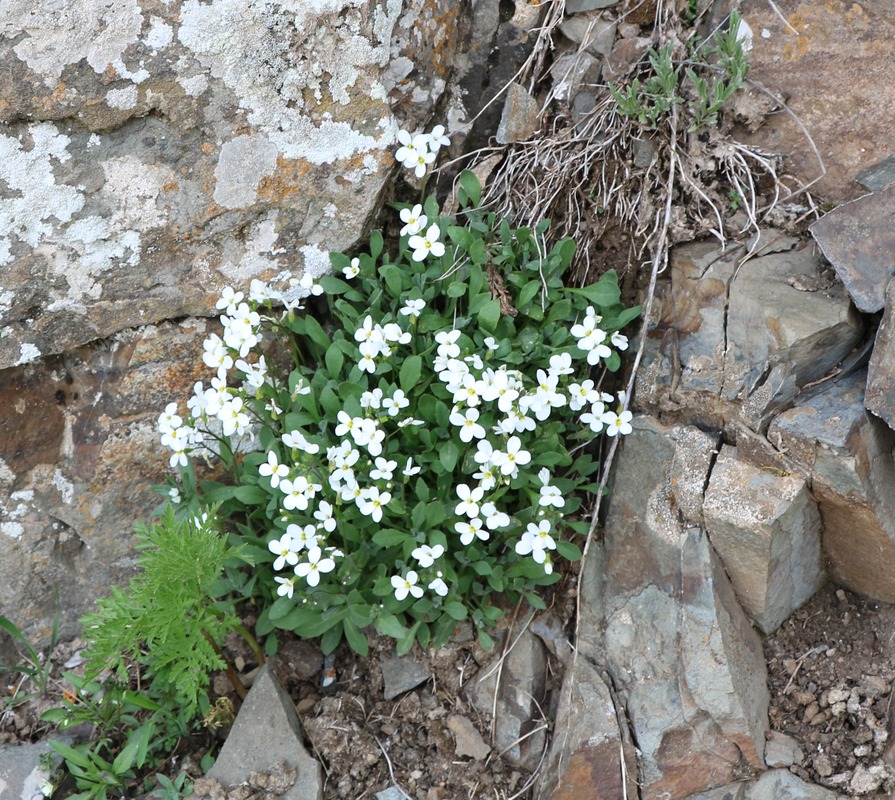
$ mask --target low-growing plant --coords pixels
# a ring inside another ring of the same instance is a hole
[[[8,665],[0,663],[0,672],[12,672],[19,673],[30,682],[33,691],[23,695],[17,694],[4,700],[10,704],[23,701],[37,695],[46,698],[49,693],[52,664],[50,657],[57,644],[59,629],[59,598],[57,589],[55,596],[55,609],[49,645],[45,656],[41,654],[13,621],[0,614],[0,628],[5,632],[25,650],[21,663]]]
[[[669,43],[657,49],[652,48],[647,52],[651,73],[642,83],[637,76],[625,87],[609,87],[619,114],[633,118],[645,128],[655,129],[677,104],[685,109],[689,119],[688,130],[692,132],[718,123],[718,115],[722,107],[744,84],[749,68],[744,42],[748,35],[748,30],[737,11],[732,10],[727,28],[718,31],[708,39],[691,47],[691,57],[676,64],[673,57],[674,45]],[[689,101],[685,99],[681,76],[682,69],[692,94]]]
[[[533,590],[557,581],[553,559],[581,557],[574,538],[589,526],[575,517],[599,467],[588,445],[597,433],[626,434],[631,416],[588,375],[592,368],[616,370],[628,341],[619,331],[640,312],[623,307],[614,271],[584,289],[565,287],[562,279],[576,248],[570,238],[545,251],[546,220],[534,229],[516,228],[479,207],[481,188],[472,172],[459,175],[457,216],[440,214],[435,198],[399,207],[403,228],[391,254],[377,231],[366,250],[354,256],[331,254],[335,274],[297,279],[287,272],[270,282],[253,281],[247,295],[228,286],[217,303],[224,331],[205,340],[203,360],[214,372],[209,384],[198,382],[185,410],[171,402],[159,420],[159,431],[183,480],[170,491],[181,515],[196,515],[213,506],[257,571],[240,590],[260,595],[265,605],[256,625],[259,636],[281,628],[305,637],[322,637],[322,651],[330,653],[344,637],[357,653],[368,652],[367,626],[398,640],[398,649],[446,643],[460,620],[471,619],[485,647],[493,642],[485,629],[503,614],[498,598],[511,602],[522,596],[539,608],[544,604]],[[446,139],[440,126],[430,134],[399,134],[398,160],[422,178]],[[194,458],[219,459],[229,472],[229,482],[196,479]],[[301,313],[307,297],[310,308],[324,313]]]

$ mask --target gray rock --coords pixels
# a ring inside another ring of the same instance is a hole
[[[554,62],[550,69],[553,95],[560,100],[570,101],[580,92],[596,85],[600,79],[600,60],[586,51],[561,54]]]
[[[271,671],[266,665],[258,674],[238,713],[237,717],[214,765],[208,773],[208,777],[230,786],[246,782],[250,772],[264,772],[276,769],[278,763],[285,762],[298,770],[298,776],[294,784],[282,797],[286,800],[321,800],[323,796],[322,771],[317,761],[307,753],[302,742],[302,729],[294,705]]]
[[[0,745],[0,796],[5,800],[32,800],[43,797],[42,787],[48,783],[52,774],[41,768],[40,760],[45,754],[53,752],[47,740],[32,744],[14,745]],[[61,758],[55,755],[54,760],[57,765],[61,762]]]
[[[490,716],[496,707],[493,744],[498,752],[505,752],[503,757],[511,763],[533,769],[539,763],[546,739],[545,732],[541,731],[517,742],[532,726],[531,721],[540,717],[539,704],[543,704],[546,681],[546,657],[543,643],[527,628],[521,635],[516,632],[511,633],[511,648],[498,674],[497,664],[503,655],[502,647],[495,648],[494,658],[483,666],[481,676],[467,689],[470,700],[479,712]]]
[[[537,784],[535,796],[540,800],[574,800],[586,797],[592,800],[616,800],[626,795],[632,798],[637,796],[636,778],[637,770],[636,757],[630,741],[619,726],[619,716],[624,720],[625,709],[616,707],[610,691],[599,671],[579,654],[565,675],[551,748]],[[627,788],[622,786],[623,769],[628,778]],[[621,763],[623,753],[626,764]]]
[[[384,696],[386,700],[390,700],[405,692],[409,691],[428,680],[432,676],[426,667],[408,656],[393,656],[381,661],[381,667],[384,685]]]
[[[456,754],[461,757],[468,756],[478,761],[486,758],[491,751],[490,746],[486,744],[478,731],[468,718],[460,715],[451,715],[447,721],[447,725],[454,737]]]
[[[673,459],[670,469],[670,494],[676,507],[686,522],[703,525],[703,508],[706,486],[706,480],[720,447],[720,435],[708,433],[690,426],[678,428],[675,434],[675,447]]]
[[[763,633],[770,634],[798,608],[809,599],[822,584],[825,577],[821,565],[821,516],[804,480],[795,476],[776,474],[737,459],[737,449],[724,445],[713,468],[703,507],[705,523],[711,541],[724,564],[742,606]]]
[[[604,82],[614,85],[620,82],[640,61],[644,59],[652,43],[649,38],[641,37],[619,38],[615,43],[611,51],[606,57],[602,67],[602,78]]]
[[[810,230],[826,258],[830,261],[858,308],[869,313],[874,313],[884,308],[886,287],[895,272],[895,234],[887,224],[895,207],[895,186],[891,186],[838,207],[811,225]]]
[[[828,789],[804,781],[785,769],[776,769],[766,772],[748,786],[745,793],[744,800],[839,800],[840,795]]]
[[[823,548],[831,577],[835,582],[866,596],[883,602],[895,602],[895,579],[889,566],[895,559],[895,499],[890,488],[895,484],[895,465],[892,454],[895,436],[890,428],[863,408],[866,373],[857,373],[798,401],[794,407],[775,418],[768,431],[768,438],[786,457],[807,469],[823,520]]]
[[[878,163],[872,166],[862,170],[856,175],[855,180],[869,191],[874,192],[879,191],[887,187],[895,182],[895,156],[889,156]]]
[[[375,794],[376,800],[406,800],[406,794],[395,786],[391,786]]]
[[[598,12],[576,14],[565,19],[560,25],[560,30],[562,34],[588,52],[595,56],[605,56],[610,52],[615,41],[617,22],[604,20]]]
[[[792,737],[777,731],[768,732],[765,748],[765,762],[769,768],[782,768],[802,764],[804,760],[804,754],[798,741]]]
[[[607,8],[616,5],[619,0],[566,0],[565,8],[566,14],[572,14]]]
[[[688,796],[685,800],[744,800],[747,784],[742,781],[713,789],[706,792]]]
[[[658,148],[653,138],[646,136],[647,137],[634,139],[632,148],[634,166],[643,169],[649,167],[656,155]]]
[[[744,768],[762,769],[768,702],[765,664],[760,641],[737,601],[723,568],[701,527],[685,527],[674,507],[670,494],[671,469],[679,427],[667,427],[648,417],[638,417],[617,465],[603,546],[586,563],[581,577],[582,607],[580,654],[605,667],[624,703],[640,754],[639,773],[644,796],[681,798],[733,782]]]
[[[537,132],[539,125],[539,113],[540,107],[538,101],[517,83],[511,83],[506,92],[502,116],[495,137],[498,143],[505,144],[523,141],[529,139]]]
[[[637,389],[638,400],[646,410],[676,413],[703,426],[721,428],[739,422],[754,430],[763,430],[771,417],[790,404],[801,387],[827,374],[852,349],[862,334],[862,325],[842,287],[824,280],[820,259],[806,247],[751,258],[738,268],[745,253],[732,246],[725,253],[710,241],[677,246],[672,253],[670,280],[661,285],[651,326],[655,332],[648,341]]]
[[[895,312],[895,282],[891,281],[885,291],[885,310],[876,337],[868,369],[865,403],[866,408],[885,421],[890,428],[895,428],[895,322],[892,317]]]

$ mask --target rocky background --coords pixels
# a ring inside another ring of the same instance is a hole
[[[327,251],[348,249],[367,232],[393,182],[395,132],[446,121],[456,150],[528,138],[537,127],[539,104],[519,86],[487,105],[517,72],[551,4],[431,0],[86,0],[61,6],[10,1],[0,21],[0,409],[0,610],[37,639],[49,633],[58,589],[63,635],[74,635],[78,617],[111,583],[124,581],[133,566],[130,531],[159,500],[147,490],[168,472],[154,429],[159,412],[205,374],[198,356],[219,290],[289,270],[318,274],[328,267]],[[895,603],[895,354],[892,215],[894,191],[887,49],[895,6],[805,0],[778,13],[765,0],[744,0],[739,9],[753,30],[752,77],[786,99],[786,107],[743,135],[753,145],[784,156],[787,171],[819,198],[808,238],[773,229],[722,250],[714,239],[677,246],[658,288],[634,399],[641,416],[619,459],[603,540],[592,549],[581,577],[583,615],[576,657],[563,650],[566,674],[537,788],[538,798],[618,800],[829,800],[840,795],[884,797],[895,788],[886,706],[873,705],[892,688],[895,675],[863,675],[834,695],[795,680],[803,661],[767,656],[774,636],[828,581],[871,602]],[[552,58],[587,62],[558,98],[586,114],[593,87],[646,50],[649,10],[608,0],[565,0],[566,18]],[[850,715],[871,737],[832,763],[821,747],[783,734],[769,687],[788,697],[799,689],[798,720],[819,727]],[[518,648],[527,661],[513,681],[537,697],[548,642],[557,656],[557,636],[543,631]],[[505,741],[512,743],[533,707],[517,701]],[[528,742],[516,758],[534,768]],[[768,667],[792,678],[781,687]]]

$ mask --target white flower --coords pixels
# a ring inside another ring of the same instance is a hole
[[[480,486],[472,489],[467,484],[459,484],[456,488],[456,496],[462,501],[455,506],[455,513],[459,516],[466,516],[472,518],[477,516],[479,512],[479,502],[483,499],[484,491]]]
[[[423,596],[423,588],[417,585],[418,581],[418,576],[416,572],[412,570],[404,576],[400,576],[396,575],[391,577],[391,584],[395,591],[395,599],[402,602],[410,593],[414,598],[419,598]]]
[[[289,533],[284,533],[280,539],[270,541],[268,545],[270,552],[278,556],[273,565],[273,569],[278,571],[288,564],[293,566],[298,563],[298,555],[291,536]]]
[[[411,477],[417,474],[421,471],[420,467],[413,464],[412,457],[408,457],[407,461],[403,470],[403,476]]]
[[[287,526],[286,532],[291,538],[293,549],[297,552],[317,546],[318,542],[317,528],[311,524],[300,526],[294,523]]]
[[[336,436],[343,436],[351,432],[353,434],[356,427],[362,422],[362,418],[354,418],[342,409],[337,412],[337,418],[339,423],[334,430]]]
[[[403,165],[408,168],[413,167],[416,178],[422,178],[426,173],[428,165],[432,163],[436,157],[436,153],[431,151],[422,150],[418,148],[414,160],[406,160]]]
[[[288,447],[313,455],[320,451],[320,445],[309,442],[300,431],[296,430],[285,434],[281,438],[282,442]]]
[[[402,146],[396,152],[396,160],[406,167],[414,166],[420,152],[426,152],[428,148],[428,138],[422,135],[413,136],[404,129],[398,131],[397,136],[399,142]]]
[[[405,305],[400,309],[399,313],[406,316],[410,316],[412,320],[419,317],[422,310],[426,305],[425,299],[410,299],[405,301]]]
[[[484,427],[477,422],[479,416],[479,411],[475,408],[467,408],[465,414],[458,411],[454,411],[449,418],[450,423],[460,428],[459,435],[462,442],[467,443],[471,442],[473,438],[480,439],[484,439],[486,435]]]
[[[623,351],[627,349],[629,344],[628,338],[619,332],[616,331],[611,334],[610,339],[611,343],[618,349]]]
[[[164,412],[160,416],[158,422],[158,427],[159,433],[163,435],[172,431],[180,427],[183,421],[181,417],[177,414],[177,404],[172,402],[167,405]]]
[[[495,487],[497,483],[497,475],[493,466],[484,466],[472,476],[477,479],[481,488],[485,491],[487,491]]]
[[[295,577],[287,578],[277,576],[273,579],[280,584],[277,593],[280,597],[286,596],[291,599],[293,597]]]
[[[335,567],[335,562],[329,557],[324,558],[320,547],[315,546],[310,549],[308,553],[308,561],[297,565],[295,568],[295,574],[299,577],[305,577],[309,586],[318,586],[321,573],[327,573],[332,571]]]
[[[411,236],[408,242],[408,246],[413,250],[412,259],[416,261],[423,261],[430,253],[436,257],[444,256],[445,248],[444,244],[438,241],[440,234],[438,226],[433,224],[428,229],[425,236],[417,235]]]
[[[510,525],[510,517],[504,512],[497,509],[494,503],[489,502],[482,505],[481,512],[485,518],[485,525],[492,530]]]
[[[494,451],[493,464],[498,467],[503,475],[513,475],[519,466],[524,466],[531,461],[531,456],[529,452],[522,449],[522,443],[518,436],[512,436],[507,442],[506,451]]]
[[[377,487],[369,487],[362,490],[356,501],[356,503],[361,513],[370,517],[375,522],[381,522],[383,514],[383,508],[392,499],[392,495],[388,492],[380,492]]]
[[[333,506],[325,500],[321,500],[313,516],[318,522],[317,527],[327,532],[331,532],[335,530],[337,524],[333,514]]]
[[[424,134],[427,138],[428,147],[434,152],[437,153],[441,147],[446,147],[450,145],[450,140],[445,134],[445,127],[442,125],[436,125],[429,134]]]
[[[480,465],[485,466],[492,465],[495,453],[499,451],[494,451],[493,447],[489,441],[484,439],[477,442],[477,451],[473,457],[475,462]]]
[[[398,423],[398,427],[403,428],[411,425],[415,426],[426,425],[425,421],[412,418],[405,418]]]
[[[397,465],[397,461],[389,460],[378,456],[375,460],[375,468],[370,473],[370,477],[374,480],[379,480],[390,481],[393,477],[393,472]]]
[[[484,339],[484,343],[486,347],[489,351],[495,351],[500,348],[498,344],[494,338],[489,336]]]
[[[360,398],[360,404],[362,408],[379,409],[383,398],[383,392],[380,388],[375,388],[371,391],[364,391]]]
[[[427,568],[432,566],[436,560],[444,554],[445,550],[442,545],[438,544],[433,547],[426,545],[422,545],[418,547],[411,552],[411,556],[418,561],[423,568]]]
[[[531,555],[536,562],[543,564],[546,559],[546,550],[555,550],[555,542],[549,534],[551,523],[547,520],[541,520],[538,524],[529,523],[526,531],[515,547],[515,552],[520,555]]]
[[[267,461],[259,466],[259,475],[270,478],[271,488],[277,488],[281,479],[289,476],[289,470],[287,466],[278,462],[278,458],[275,451],[269,451]]]
[[[363,371],[373,374],[376,369],[376,361],[370,354],[363,354],[359,360],[357,366]]]
[[[477,538],[483,541],[488,540],[490,536],[489,532],[483,529],[483,524],[481,519],[477,518],[467,520],[455,523],[455,531],[460,534],[461,544],[468,546]]]
[[[176,505],[180,503],[182,498],[181,497],[179,488],[175,486],[170,489],[168,493],[171,503]]]
[[[568,386],[569,398],[569,406],[572,411],[578,411],[590,404],[600,401],[600,393],[595,387],[593,380],[588,379],[581,383],[573,383]]]
[[[359,258],[353,258],[350,263],[350,265],[342,270],[344,277],[349,280],[354,278],[360,273],[360,265]]]
[[[287,479],[279,481],[279,489],[285,496],[283,502],[283,506],[288,510],[297,510],[302,511],[307,509],[309,504],[309,499],[307,495],[309,484],[306,478],[300,476],[293,481]]]
[[[428,221],[421,205],[417,204],[411,208],[402,209],[399,214],[400,218],[405,224],[400,232],[400,236],[417,234],[424,229]]]
[[[626,435],[631,433],[633,429],[631,423],[630,425],[633,416],[631,411],[622,411],[620,415],[610,411],[606,411],[603,415],[601,420],[606,426],[606,436],[614,436],[617,434]]]
[[[216,303],[216,309],[222,310],[226,310],[228,314],[232,313],[230,309],[234,309],[244,298],[243,292],[235,293],[231,287],[227,286],[222,290],[220,298]]]
[[[438,345],[437,354],[448,359],[457,359],[460,355],[460,347],[456,344],[461,335],[461,331],[455,329],[450,331],[441,331],[435,334],[435,340]],[[463,373],[467,375],[469,368],[462,362],[458,362],[462,367]]]
[[[319,284],[313,276],[309,274],[304,274],[299,281],[299,286],[311,295],[318,296],[323,294],[324,290],[321,284]]]
[[[605,406],[603,402],[593,402],[590,411],[581,415],[581,420],[584,424],[588,425],[592,432],[599,433],[603,431],[605,425],[603,418],[605,411]]]
[[[222,428],[224,436],[230,436],[234,434],[241,436],[246,432],[250,423],[250,418],[243,410],[243,399],[240,397],[232,397],[223,404],[217,416],[222,424]]]
[[[204,354],[203,355],[203,361],[207,366],[216,370],[220,373],[229,370],[233,365],[233,358],[227,351],[224,341],[216,334],[211,334],[203,343]]]
[[[571,356],[567,353],[561,353],[550,356],[548,372],[552,375],[564,375],[573,374],[572,361]]]
[[[538,472],[538,477],[542,484],[539,490],[540,497],[538,502],[540,506],[551,506],[562,509],[565,505],[565,500],[559,488],[550,484],[550,474],[548,468],[543,468]]]
[[[433,591],[438,595],[442,597],[447,596],[449,589],[442,577],[442,573],[438,572],[438,577],[428,584],[428,588]]]
[[[398,388],[394,393],[391,398],[385,398],[382,402],[383,408],[388,411],[389,415],[396,416],[400,410],[409,406],[410,402],[406,397],[405,393]]]

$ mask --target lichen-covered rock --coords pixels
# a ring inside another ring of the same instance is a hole
[[[349,248],[363,231],[394,168],[392,149],[398,127],[417,128],[444,90],[446,73],[457,42],[453,32],[458,17],[445,0],[358,0],[304,2],[255,0],[84,1],[59,9],[10,0],[0,28],[0,249],[0,369],[58,353],[126,328],[190,314],[207,313],[210,298],[225,284],[244,284],[287,268],[318,273],[328,267],[328,251]]]

